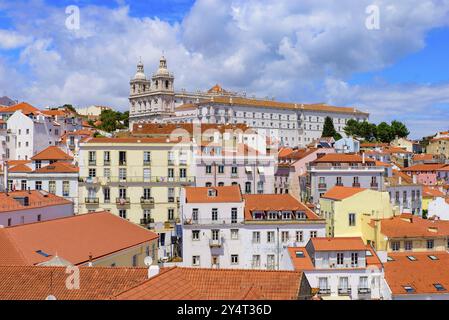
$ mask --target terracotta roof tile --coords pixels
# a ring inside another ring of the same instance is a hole
[[[406,237],[410,238],[415,237],[431,237],[435,238],[440,237],[447,237],[449,234],[449,221],[424,219],[417,216],[409,215],[402,215],[400,216],[396,216],[389,219],[384,219],[380,220],[381,226],[381,233],[390,238],[402,238]]]
[[[35,160],[73,160],[73,157],[69,155],[59,148],[60,147],[54,146],[50,146],[35,155],[30,159]]]
[[[217,269],[185,268],[175,267],[168,271],[151,278],[146,282],[116,296],[120,300],[238,300],[253,299],[256,297],[260,300],[294,300],[298,299],[301,287],[301,281],[303,276],[303,272],[293,271],[278,271],[229,269]]]
[[[25,114],[34,113],[40,112],[41,111],[37,108],[25,102],[23,102],[12,106],[10,106],[3,108],[0,109],[0,113],[12,113],[19,110],[21,111]]]
[[[366,250],[366,246],[363,241],[361,237],[337,237],[333,238],[321,237],[311,238],[310,240],[312,244],[315,251],[362,251]]]
[[[38,169],[33,172],[36,173],[78,173],[80,168],[69,163],[59,161],[52,164]]]
[[[17,164],[19,165],[9,167],[9,168],[8,172],[13,173],[31,172],[32,172],[32,169],[26,164]]]
[[[443,168],[447,165],[443,164],[418,164],[408,167],[404,168],[403,171],[408,172],[430,172],[438,170]]]
[[[348,187],[338,186],[334,186],[334,187],[326,192],[322,197],[323,198],[334,200],[342,200],[364,191],[368,189],[360,188]]]
[[[236,185],[231,186],[215,187],[185,187],[186,201],[188,203],[209,203],[232,202],[243,202],[241,193],[240,186]],[[214,196],[209,196],[209,190],[213,190],[216,192]]]
[[[4,192],[0,193],[0,213],[5,212],[9,212],[19,210],[26,210],[30,209],[43,208],[51,206],[72,204],[72,202],[63,198],[50,193],[43,191],[31,190],[29,191],[16,191],[8,192],[8,195]],[[27,206],[24,206],[20,201],[15,199],[27,197],[29,202]]]
[[[424,197],[428,197],[432,198],[437,197],[444,197],[445,195],[445,193],[435,188],[428,186],[423,186],[423,192],[422,196]]]
[[[24,263],[28,265],[35,265],[46,261],[57,255],[76,265],[87,263],[91,254],[94,260],[131,247],[157,239],[158,235],[148,230],[107,212],[97,212],[41,222],[16,226],[0,229],[0,236],[8,236],[17,250],[7,250],[4,255],[0,256],[0,265],[6,265],[11,258],[19,253],[24,257]],[[37,253],[40,249],[51,256],[45,257]]]
[[[313,163],[330,163],[337,162],[346,163],[362,163],[363,161],[363,157],[357,154],[343,154],[331,153],[327,153],[314,161]],[[375,163],[375,160],[367,158],[365,158],[365,162],[368,163]]]

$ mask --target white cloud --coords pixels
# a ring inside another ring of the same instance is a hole
[[[14,49],[22,47],[27,44],[31,42],[31,37],[25,36],[18,33],[17,32],[8,30],[0,29],[0,49]]]
[[[147,76],[152,74],[163,49],[168,60],[169,67],[176,77],[176,88],[205,89],[218,82],[227,88],[261,96],[275,96],[279,99],[302,102],[331,101],[355,104],[370,110],[375,120],[403,114],[401,110],[418,97],[421,106],[444,102],[447,92],[434,86],[369,89],[361,86],[351,86],[344,81],[353,73],[378,70],[393,64],[402,57],[423,48],[426,31],[449,24],[449,0],[359,1],[342,0],[333,2],[323,0],[277,1],[236,0],[227,2],[216,0],[198,0],[181,23],[169,23],[157,18],[132,18],[126,5],[115,9],[93,6],[81,7],[81,30],[74,32],[64,28],[66,16],[64,8],[46,6],[39,2],[8,4],[0,0],[0,4],[18,22],[14,31],[7,32],[8,48],[23,48],[16,64],[6,61],[14,78],[26,67],[30,70],[21,79],[21,84],[9,89],[8,94],[41,106],[71,103],[78,105],[109,104],[122,110],[127,109],[128,84],[140,55],[145,63]],[[374,2],[380,9],[380,30],[368,30],[365,26],[365,8]],[[376,101],[380,95],[389,106],[382,109]],[[410,120],[415,126],[418,120]]]

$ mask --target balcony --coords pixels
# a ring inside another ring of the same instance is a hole
[[[96,160],[89,160],[88,162],[89,166],[96,166]]]
[[[98,204],[99,202],[99,198],[97,197],[86,197],[85,199],[85,203],[88,204]]]
[[[119,162],[119,166],[126,166],[126,162],[127,164],[126,160],[120,160]]]
[[[98,184],[100,183],[100,179],[97,177],[79,177],[78,181],[81,183],[90,184]]]
[[[211,248],[215,248],[219,247],[218,248],[222,246],[222,240],[218,239],[210,239],[209,241],[209,245]]]
[[[150,224],[154,223],[154,219],[152,218],[144,218],[140,219],[140,224],[145,226]]]
[[[126,198],[119,197],[117,198],[116,199],[116,204],[119,205],[129,205],[130,203],[130,198],[124,197]]]
[[[169,196],[168,199],[168,203],[174,203],[175,201],[175,197],[171,196]]]
[[[189,218],[183,220],[183,224],[186,225],[232,225],[241,224],[245,221],[244,220],[226,219],[220,219],[216,220],[208,219],[193,219]]]
[[[335,185],[335,186],[339,186],[343,187],[343,183],[341,182],[337,182]]]
[[[318,292],[321,295],[330,295],[331,293],[331,289],[329,288],[320,288]]]
[[[235,178],[233,179],[239,178],[239,177],[238,173],[231,173],[231,178]]]
[[[173,159],[168,159],[167,164],[167,165],[171,166],[175,165],[175,160]]]
[[[370,184],[371,188],[373,188],[377,189],[378,187],[378,183],[376,182],[377,183],[372,183]]]
[[[318,186],[319,189],[326,189],[327,188],[327,184],[325,183],[319,183]]]
[[[360,183],[353,183],[352,185],[353,187],[360,188]]]
[[[110,166],[110,162],[111,164],[110,160],[104,160],[103,165],[106,166]]]
[[[358,293],[361,294],[369,294],[371,293],[371,289],[365,286],[359,286],[358,289]]]
[[[153,205],[154,203],[154,197],[141,197],[140,202],[141,204],[146,205]]]
[[[150,166],[151,164],[151,160],[144,160],[143,163],[144,166]]]
[[[338,288],[338,294],[343,296],[350,295],[351,295],[351,288]]]

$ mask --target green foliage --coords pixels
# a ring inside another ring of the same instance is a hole
[[[347,121],[347,123],[344,129],[345,133],[349,136],[353,136],[362,138],[366,141],[379,141],[388,143],[392,141],[396,136],[401,137],[408,137],[409,132],[406,126],[401,122],[395,120],[391,122],[391,125],[385,122],[383,122],[378,125],[365,121],[361,122],[351,119]]]
[[[337,133],[334,127],[334,125],[332,120],[328,115],[325,119],[325,120],[322,133],[322,137],[335,137]]]
[[[422,217],[423,219],[427,219],[428,214],[428,210],[424,209],[422,211]]]
[[[112,110],[103,110],[100,115],[101,126],[99,124],[98,128],[107,132],[112,132],[118,129],[124,129],[128,127],[129,123],[129,113],[128,111],[123,113]]]

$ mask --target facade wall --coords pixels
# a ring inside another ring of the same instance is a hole
[[[0,217],[0,225],[7,227],[7,226],[11,226],[31,223],[38,222],[39,220],[38,216],[40,215],[40,221],[45,221],[50,220],[72,216],[74,214],[73,209],[73,204],[66,204],[62,205],[47,206],[38,208],[34,208],[23,210],[5,211],[1,212]]]
[[[394,186],[390,186],[385,189],[389,193],[391,205],[397,207],[397,210],[402,213],[406,212],[408,209],[412,213],[418,215],[422,214],[422,185],[398,185]]]

